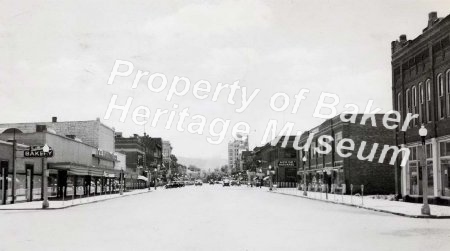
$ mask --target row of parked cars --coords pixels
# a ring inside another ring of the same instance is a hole
[[[187,185],[191,185],[200,186],[204,183],[200,180],[197,180],[193,181],[174,181],[170,182],[165,185],[165,188],[174,188],[183,187]]]
[[[224,186],[240,186],[240,182],[235,180],[225,179],[221,181],[215,181],[211,180],[210,179],[209,184],[213,185],[216,184],[222,184]]]

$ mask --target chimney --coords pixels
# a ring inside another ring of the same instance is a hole
[[[437,12],[433,11],[434,12],[430,12],[428,18],[429,16],[428,21],[428,28],[430,28],[438,18],[437,16]]]
[[[57,121],[57,117],[52,117],[52,123],[56,123]]]
[[[403,35],[400,35],[399,40],[400,38],[400,43],[405,43],[407,40],[407,36],[405,34],[401,34]]]

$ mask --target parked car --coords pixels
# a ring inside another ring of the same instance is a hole
[[[202,186],[203,182],[200,180],[196,180],[195,182],[195,186]]]
[[[230,185],[235,186],[240,186],[240,182],[235,180],[231,180]]]
[[[175,188],[176,186],[176,184],[174,183],[170,183],[170,182],[166,184],[165,187],[167,189],[171,188]]]
[[[226,180],[223,180],[223,186],[225,187],[226,186],[230,186],[230,181],[228,179],[224,179]]]
[[[210,185],[214,185],[216,183],[212,180],[210,180],[209,183]]]

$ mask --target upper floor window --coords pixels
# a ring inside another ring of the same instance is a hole
[[[312,142],[311,144],[311,148],[312,156],[315,157],[316,157],[316,142]]]
[[[430,122],[431,122],[431,81],[432,80],[428,79],[426,81],[426,98],[427,102],[426,103],[426,107],[427,121]]]
[[[406,91],[405,97],[406,99],[406,112],[409,113],[410,113],[410,106],[411,108],[410,100],[411,102],[410,95],[410,90],[409,87]]]
[[[421,81],[419,84],[419,119],[423,124],[424,120],[424,107],[423,109],[424,101],[424,91],[423,84]]]
[[[424,104],[424,96],[423,83],[421,83],[423,82],[419,83],[419,102],[420,104]]]
[[[449,116],[450,118],[450,70],[447,70],[446,75],[446,85],[447,101],[447,116]]]
[[[413,86],[412,89],[412,112],[413,114],[417,114],[418,113],[417,108],[417,90],[416,86]],[[415,119],[413,119],[413,125],[415,126],[417,124],[417,120]]]
[[[443,74],[438,74],[436,79],[437,83],[438,91],[438,111],[439,119],[441,119],[445,117],[445,106],[444,91],[444,87]]]

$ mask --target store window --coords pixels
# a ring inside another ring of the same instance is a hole
[[[409,147],[410,152],[408,166],[409,164],[409,171],[410,189],[409,193],[412,195],[419,195],[421,192],[421,188],[419,180],[419,174],[418,170],[419,164],[417,149],[419,149],[415,146],[416,147]]]
[[[450,141],[440,142],[440,153],[441,171],[442,187],[441,192],[442,190],[442,195],[445,196],[450,197]]]
[[[418,153],[422,150],[422,146],[409,147],[411,153],[409,159],[409,169],[410,191],[410,195],[422,195],[423,192],[422,187],[422,177],[423,171],[420,165],[420,156],[424,156]],[[428,195],[434,195],[434,179],[432,155],[432,145],[427,143],[426,147],[426,151],[427,159],[426,157],[428,180]]]

